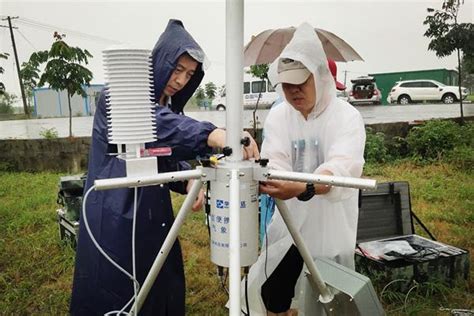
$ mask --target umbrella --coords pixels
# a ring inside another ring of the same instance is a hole
[[[257,35],[252,37],[251,41],[244,47],[244,66],[263,64],[268,64],[274,61],[280,54],[284,48],[290,41],[296,29],[295,27],[287,27],[289,28],[272,29],[266,30]],[[363,61],[362,57],[346,42],[335,34],[325,30],[315,28],[315,31],[321,42],[327,57],[337,61],[341,61],[345,62],[350,61],[359,60]]]

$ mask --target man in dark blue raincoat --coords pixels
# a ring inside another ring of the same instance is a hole
[[[199,122],[180,114],[184,106],[199,85],[204,75],[202,67],[205,59],[204,52],[185,29],[181,21],[171,19],[166,29],[159,39],[152,52],[157,131],[158,142],[147,144],[147,148],[168,146],[172,148],[172,157],[158,158],[158,172],[166,172],[186,169],[190,166],[182,162],[210,152],[212,147],[223,147],[225,143],[225,132],[208,122]],[[107,312],[121,310],[133,295],[133,282],[100,254],[93,244],[83,224],[81,223],[76,259],[71,305],[70,310],[73,315],[102,315]],[[102,191],[92,191],[87,200],[86,208],[89,225],[94,236],[106,253],[116,262],[130,272],[132,269],[131,244],[134,196],[134,189],[115,189]],[[142,187],[138,189],[138,202],[136,226],[136,264],[137,280],[142,284],[174,220],[169,189],[185,195],[187,188],[186,182],[176,182],[161,186]],[[177,240],[171,250],[140,312],[141,315],[167,315],[178,316],[185,314],[185,283],[181,249]],[[125,162],[108,153],[117,152],[116,146],[108,144],[105,93],[101,93],[94,120],[86,190],[90,189],[95,179],[122,177],[126,176]],[[246,148],[244,154],[245,158],[258,157],[258,151],[255,143],[252,139],[251,145]]]

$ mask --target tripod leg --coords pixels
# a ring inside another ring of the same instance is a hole
[[[137,313],[139,312],[148,294],[166,259],[178,235],[179,230],[183,223],[187,215],[192,210],[192,205],[198,195],[202,185],[201,180],[195,180],[191,187],[191,189],[183,203],[179,212],[152,266],[145,280],[131,309],[132,312],[137,308]]]
[[[300,233],[293,224],[290,214],[285,202],[279,199],[276,199],[276,204],[281,215],[292,237],[294,242],[300,253],[311,275],[312,284],[317,287],[317,291],[321,293],[320,298],[321,302],[325,305],[333,300],[334,296],[330,291],[328,287],[323,280],[320,273],[317,269],[309,250],[304,241]]]

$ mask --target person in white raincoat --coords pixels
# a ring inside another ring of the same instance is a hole
[[[295,32],[293,37],[278,59],[274,61],[269,70],[269,79],[285,102],[271,110],[265,122],[261,157],[269,159],[269,167],[282,170],[348,177],[361,177],[364,161],[365,132],[363,120],[359,112],[348,103],[337,98],[335,83],[327,65],[327,59],[319,39],[310,25],[304,22]],[[354,269],[354,254],[358,216],[358,190],[349,188],[329,187],[325,185],[273,180],[262,183],[259,190],[274,197],[285,200],[292,216],[292,220],[302,235],[313,257],[322,257],[333,260],[347,267]],[[283,315],[289,308],[293,297],[296,280],[300,274],[303,262],[283,221],[279,212],[275,212],[269,227],[262,251],[257,261],[250,269],[248,295],[251,315]],[[298,300],[298,292],[294,301]]]

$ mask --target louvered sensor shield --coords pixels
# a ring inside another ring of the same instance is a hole
[[[138,49],[119,49],[110,49],[103,51],[107,96],[108,139],[110,144],[117,144],[120,152],[124,144],[127,152],[127,157],[140,157],[140,150],[143,149],[145,143],[156,141],[156,125],[154,111],[155,104],[152,101],[153,93],[151,55],[150,50]]]

